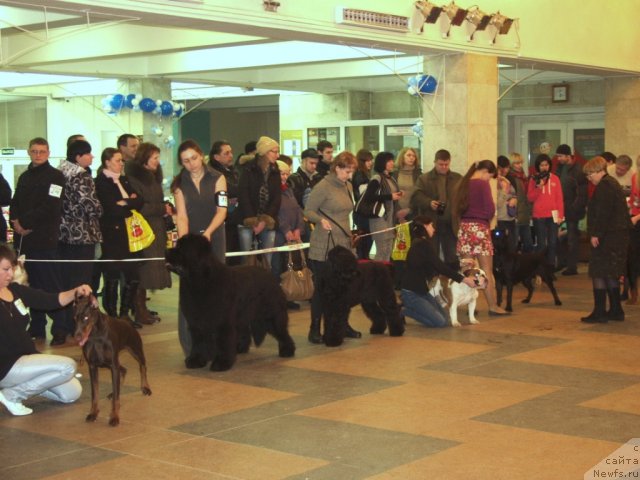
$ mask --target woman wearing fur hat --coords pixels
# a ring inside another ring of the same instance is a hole
[[[258,240],[260,248],[270,248],[274,246],[276,224],[281,203],[281,186],[280,173],[276,164],[279,154],[279,144],[274,140],[263,135],[257,142],[257,152],[254,159],[246,163],[239,180],[239,205],[242,215],[242,225],[238,225],[240,246],[243,251],[250,251],[254,237]],[[265,256],[270,266],[271,262],[271,254],[266,254]]]

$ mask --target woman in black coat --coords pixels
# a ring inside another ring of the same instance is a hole
[[[589,264],[589,274],[592,279],[594,302],[594,309],[590,315],[580,318],[584,323],[605,323],[609,320],[624,321],[624,312],[621,306],[619,278],[626,274],[627,256],[631,223],[625,198],[622,188],[618,182],[607,174],[605,158],[595,157],[587,162],[583,168],[588,180],[596,187],[588,203],[587,216],[587,232],[591,246],[591,254]],[[610,310],[605,309],[607,296],[609,297]]]
[[[143,207],[143,198],[136,193],[125,176],[121,176],[123,169],[123,161],[121,153],[114,148],[106,148],[102,153],[101,160],[103,169],[96,178],[95,183],[97,196],[102,205],[104,213],[100,220],[100,226],[103,238],[101,260],[119,260],[135,258],[141,255],[129,252],[129,243],[125,220],[132,215],[131,210]],[[130,319],[128,315],[131,309],[139,283],[139,264],[135,262],[105,262],[102,267],[104,275],[103,302],[103,307],[110,316],[118,317],[117,305],[120,277],[124,273],[125,284],[120,304],[119,316],[128,319],[138,328],[143,327],[140,323]]]

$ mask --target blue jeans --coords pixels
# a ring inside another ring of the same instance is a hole
[[[254,237],[253,229],[239,225],[238,226],[240,249],[244,252],[252,250],[252,245]],[[269,230],[265,228],[262,232],[255,237],[258,241],[258,249],[274,248],[276,234],[275,230]],[[270,253],[264,255],[269,265],[271,265],[272,254]]]
[[[549,265],[555,266],[558,236],[558,225],[554,222],[552,217],[546,218],[534,218],[533,221],[536,233],[537,241],[537,247],[536,251],[540,252],[546,250],[546,260]]]
[[[428,327],[444,327],[449,325],[447,314],[432,295],[428,293],[424,294],[419,294],[409,290],[401,289],[401,297],[403,304],[404,314],[414,319],[420,323]]]

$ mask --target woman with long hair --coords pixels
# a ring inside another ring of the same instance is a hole
[[[356,153],[357,167],[351,179],[353,188],[354,198],[356,203],[364,193],[370,180],[373,163],[373,155],[369,150],[361,149]],[[372,237],[368,235],[361,238],[356,247],[356,254],[359,259],[369,259],[370,251],[373,244]],[[353,211],[353,222],[361,233],[369,233],[369,218],[368,218]]]
[[[453,207],[454,222],[459,223],[458,239],[456,248],[459,259],[472,259],[477,260],[480,267],[485,272],[488,281],[484,293],[489,309],[489,315],[508,315],[508,313],[497,304],[496,296],[495,281],[493,274],[493,247],[490,229],[490,224],[496,213],[496,207],[489,182],[497,173],[496,165],[490,160],[480,160],[472,164],[458,186]]]
[[[162,169],[160,165],[160,149],[154,144],[146,142],[140,144],[132,161],[126,163],[124,168],[132,186],[144,200],[140,212],[148,222],[155,236],[153,243],[142,251],[142,256],[146,258],[153,258],[164,257],[167,243],[166,223],[167,209],[164,199]],[[160,320],[158,316],[151,313],[146,306],[147,289],[158,290],[171,287],[171,277],[163,261],[145,261],[140,268],[140,283],[134,303],[136,320],[144,324],[152,324]]]
[[[183,167],[174,179],[170,187],[176,203],[178,236],[182,237],[188,233],[202,235],[211,242],[212,252],[221,263],[225,263],[226,251],[226,244],[224,224],[227,212],[227,187],[224,175],[205,164],[203,151],[194,140],[186,140],[178,146],[178,161]],[[180,307],[178,313],[178,331],[180,344],[186,356],[191,353],[192,342],[187,321]]]
[[[632,225],[629,247],[628,272],[630,291],[630,296],[627,302],[628,306],[637,304],[638,298],[638,277],[640,277],[640,175],[637,173],[640,172],[640,155],[636,160],[636,173],[633,174],[631,185],[631,192],[628,201],[630,212],[630,218]]]

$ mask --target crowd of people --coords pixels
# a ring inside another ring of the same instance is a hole
[[[451,170],[451,153],[443,149],[436,151],[433,168],[423,174],[415,148],[403,148],[397,156],[390,152],[342,152],[334,157],[332,143],[324,141],[302,153],[298,170],[292,171],[292,159],[281,154],[278,142],[264,135],[248,145],[235,162],[229,142],[214,141],[207,160],[201,147],[191,139],[179,144],[177,160],[181,168],[169,186],[176,209],[165,200],[159,147],[124,133],[114,146],[103,149],[96,175],[92,176],[93,155],[90,143],[80,134],[69,138],[66,158],[57,169],[50,164],[48,140],[36,137],[29,143],[30,166],[19,178],[14,193],[0,174],[0,205],[10,205],[10,221],[15,251],[26,256],[30,288],[12,284],[16,255],[12,248],[0,243],[0,322],[8,333],[0,360],[0,401],[16,416],[32,412],[20,402],[30,396],[41,395],[68,403],[79,397],[79,386],[72,375],[76,366],[62,357],[38,355],[32,342],[46,338],[46,314],[51,318],[51,346],[64,344],[74,328],[69,304],[74,294],[98,291],[102,277],[102,306],[109,315],[130,321],[137,328],[160,321],[157,313],[147,309],[147,291],[171,287],[171,278],[162,261],[169,229],[175,226],[179,237],[191,232],[207,237],[216,258],[231,265],[249,259],[251,250],[309,241],[308,262],[314,275],[324,268],[328,251],[337,244],[353,250],[359,259],[370,259],[375,244],[375,261],[391,261],[397,226],[410,221],[411,246],[405,260],[396,263],[397,282],[406,315],[427,326],[447,326],[447,314],[430,294],[426,285],[438,274],[473,287],[473,281],[460,274],[460,262],[473,258],[486,273],[488,282],[484,291],[490,315],[509,315],[496,302],[491,231],[496,227],[508,233],[510,253],[543,251],[548,264],[563,275],[577,275],[580,223],[587,214],[587,235],[591,249],[589,272],[593,285],[594,310],[581,320],[591,323],[625,319],[621,303],[626,292],[630,303],[637,303],[637,281],[640,274],[640,180],[626,154],[616,157],[606,153],[585,163],[578,161],[567,144],[559,146],[553,159],[541,152],[526,172],[521,154],[473,162],[464,176]],[[143,215],[156,237],[143,251],[130,251],[126,220],[136,211]],[[311,300],[309,342],[321,344],[322,295],[317,288]],[[288,256],[270,252],[263,256],[276,279],[284,271]],[[182,348],[189,352],[191,342],[183,315],[179,312],[178,330]],[[362,334],[347,324],[346,337],[359,338]],[[7,226],[0,222],[0,240],[7,241]],[[40,381],[38,376],[51,371],[51,381]],[[354,227],[362,238],[354,249]],[[624,278],[628,289],[621,293],[620,278]],[[227,256],[227,252],[240,252],[244,257]],[[289,301],[290,309],[300,305]]]

